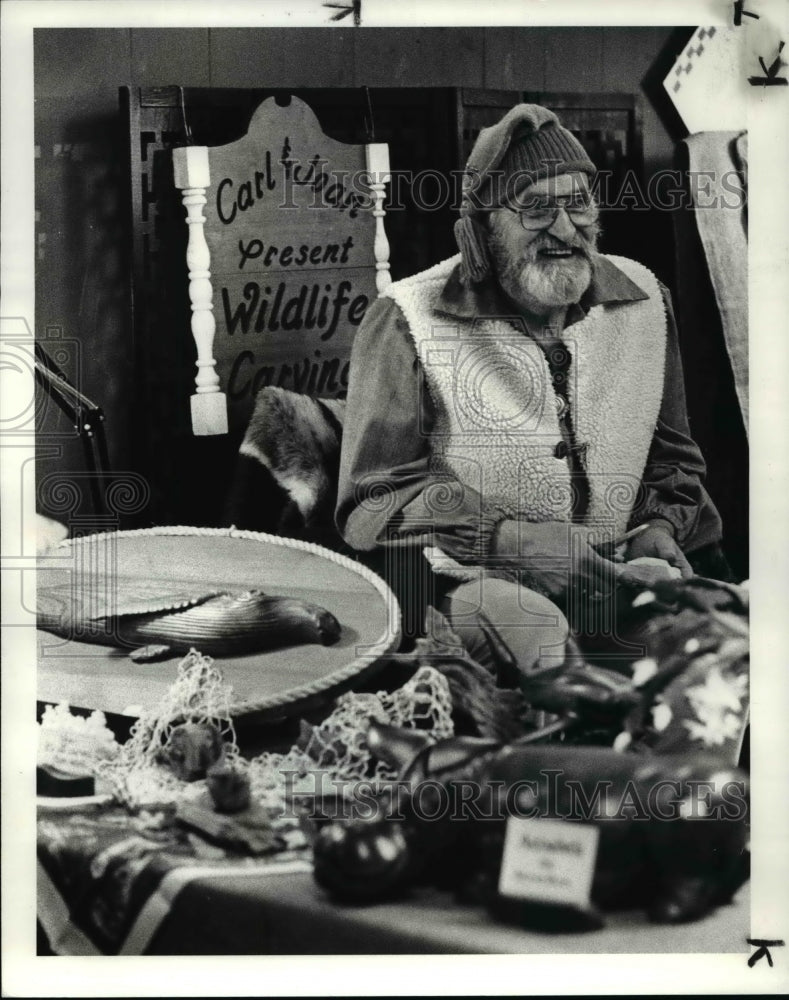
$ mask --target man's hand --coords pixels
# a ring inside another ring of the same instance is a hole
[[[640,534],[631,540],[626,551],[626,562],[639,557],[650,557],[663,559],[671,565],[679,569],[683,579],[694,576],[691,566],[675,541],[673,527],[669,522],[662,520],[655,520],[649,523],[649,527]]]
[[[626,567],[603,557],[592,548],[589,541],[589,528],[564,522],[533,523],[515,520],[505,520],[499,524],[492,540],[491,553],[525,573],[525,581],[551,598],[560,598],[571,588],[592,596],[596,594],[610,594],[617,581],[628,574]]]

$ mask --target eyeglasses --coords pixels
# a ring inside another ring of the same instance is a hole
[[[518,215],[523,228],[528,231],[533,231],[551,228],[554,223],[560,210],[564,209],[571,221],[577,226],[591,225],[598,217],[598,210],[596,204],[589,199],[577,196],[571,196],[564,199],[553,199],[537,197],[530,199],[526,206],[518,208],[506,205],[501,206]]]

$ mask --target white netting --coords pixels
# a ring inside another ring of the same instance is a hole
[[[338,698],[334,711],[318,726],[303,725],[302,737],[286,754],[264,753],[249,761],[240,757],[229,708],[232,703],[232,688],[224,683],[221,674],[211,659],[192,650],[179,665],[177,679],[157,707],[142,715],[132,728],[131,735],[115,759],[100,765],[99,776],[117,799],[131,808],[150,807],[203,796],[206,781],[181,781],[162,760],[174,728],[184,722],[211,723],[221,730],[226,758],[250,777],[252,798],[281,816],[285,812],[289,796],[303,792],[320,795],[321,789],[366,778],[378,784],[396,776],[372,756],[365,737],[371,719],[401,727],[421,729],[435,741],[453,735],[451,696],[446,679],[433,667],[421,667],[408,682],[394,692],[347,693]]]
[[[305,727],[301,740],[285,754],[264,753],[248,763],[252,794],[278,814],[285,810],[289,795],[332,793],[343,787],[351,795],[353,782],[365,779],[381,785],[397,775],[383,763],[375,759],[369,749],[366,735],[370,720],[423,731],[435,741],[453,735],[452,704],[447,680],[432,667],[421,667],[403,687],[391,693],[346,693],[337,700],[336,708],[324,722],[315,727]]]
[[[99,767],[99,776],[119,801],[132,807],[171,802],[180,798],[196,797],[205,790],[204,782],[186,782],[179,779],[162,760],[166,757],[173,730],[182,723],[209,724],[215,726],[222,736],[225,756],[235,763],[239,753],[230,712],[233,696],[232,688],[225,684],[221,672],[214,666],[211,658],[191,650],[178,666],[177,678],[158,705],[142,714],[132,727],[129,739],[115,759]]]
[[[72,714],[68,703],[61,703],[55,706],[46,706],[38,730],[37,764],[53,766],[65,773],[77,775],[94,775],[101,762],[112,759],[120,752],[120,746],[116,741],[113,733],[106,725],[106,718],[102,712],[94,711],[88,718]]]

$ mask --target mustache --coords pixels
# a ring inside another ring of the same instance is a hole
[[[560,239],[550,234],[546,233],[531,243],[529,248],[535,257],[543,249],[552,250],[564,250],[568,249],[579,250],[587,259],[591,260],[591,252],[592,244],[579,233],[570,241]]]

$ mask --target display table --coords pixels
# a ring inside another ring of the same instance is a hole
[[[400,611],[388,586],[366,567],[342,555],[308,542],[234,529],[204,529],[185,527],[162,527],[137,531],[104,533],[66,541],[49,551],[37,564],[37,600],[39,610],[72,623],[69,638],[41,630],[37,631],[38,659],[37,688],[39,702],[56,703],[66,700],[71,706],[134,718],[158,706],[175,680],[183,652],[162,662],[132,662],[129,649],[83,641],[85,621],[144,612],[182,609],[193,598],[212,593],[238,593],[250,590],[297,599],[327,608],[342,626],[339,640],[328,646],[306,643],[257,652],[213,655],[233,693],[232,706],[234,717],[301,713],[307,704],[356,683],[375,668],[382,656],[398,647]]]
[[[746,953],[750,918],[747,886],[733,900],[697,923],[674,926],[650,925],[641,910],[609,915],[603,929],[583,934],[552,935],[496,922],[482,907],[458,902],[451,893],[423,887],[396,902],[359,907],[335,905],[312,880],[310,853],[294,818],[276,812],[278,844],[272,846],[270,822],[264,822],[266,854],[254,857],[195,831],[204,827],[176,814],[176,803],[192,794],[183,786],[176,794],[137,800],[167,804],[133,813],[108,800],[39,802],[38,843],[38,918],[53,952],[66,955],[205,954],[548,953]],[[357,564],[309,545],[242,533],[169,528],[81,539],[59,547],[39,571],[39,601],[64,602],[77,622],[87,618],[85,606],[100,617],[139,614],[153,602],[168,609],[201,587],[213,592],[245,587],[310,600],[328,608],[342,624],[342,640],[329,648],[307,645],[244,657],[219,657],[214,685],[231,685],[225,710],[241,724],[266,711],[294,723],[317,696],[326,699],[348,686],[362,691],[356,708],[340,705],[332,725],[296,767],[327,772],[350,748],[369,717],[429,728],[439,737],[452,733],[447,679],[428,665],[374,695],[363,692],[366,681],[383,685],[384,659],[399,640],[397,608],[386,585]],[[183,680],[177,660],[151,665],[132,663],[122,651],[48,633],[39,634],[39,698],[45,703],[67,698],[75,705],[125,716],[157,712],[161,701]],[[194,693],[166,709],[168,720],[197,716],[204,710]],[[275,738],[267,726],[258,726],[261,741]],[[150,737],[157,755],[162,746]]]
[[[457,904],[450,893],[427,888],[415,890],[405,901],[362,907],[339,907],[328,900],[307,873],[255,878],[230,888],[217,879],[207,878],[192,882],[179,896],[148,950],[152,954],[428,954],[451,953],[479,954],[600,953],[749,953],[746,941],[750,925],[750,893],[745,885],[732,903],[693,925],[655,926],[638,912],[609,915],[606,928],[585,934],[551,935],[495,922],[483,908]]]
[[[641,911],[608,914],[605,928],[584,934],[547,935],[494,921],[482,907],[457,903],[452,893],[420,887],[398,901],[359,907],[335,905],[313,881],[308,851],[292,851],[262,859],[227,858],[220,849],[195,849],[194,840],[157,849],[155,831],[146,835],[128,815],[114,807],[105,811],[101,824],[95,811],[39,812],[38,918],[55,954],[148,954],[171,955],[230,954],[557,953],[746,953],[750,922],[749,886],[743,886],[732,902],[692,925],[661,926],[648,923]]]

